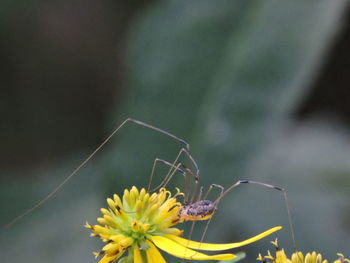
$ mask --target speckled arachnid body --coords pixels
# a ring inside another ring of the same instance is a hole
[[[216,209],[216,206],[212,201],[208,200],[202,200],[197,202],[183,206],[181,210],[179,212],[179,216],[181,221],[189,221],[206,220],[212,217],[213,214]]]

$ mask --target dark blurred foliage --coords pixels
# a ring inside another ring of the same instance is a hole
[[[79,149],[86,149],[106,136],[105,126],[106,117],[112,106],[120,102],[123,93],[122,82],[124,68],[123,64],[124,40],[128,25],[136,11],[144,5],[141,1],[75,1],[37,1],[30,4],[24,2],[16,1],[1,4],[3,14],[0,26],[0,77],[2,92],[0,105],[3,116],[1,123],[1,149],[0,162],[2,167],[12,167],[18,169],[49,161],[53,158],[62,157]]]
[[[277,0],[265,1],[147,1],[6,1],[0,3],[0,110],[3,116],[0,129],[1,225],[33,205],[53,189],[120,123],[129,116],[151,123],[191,142],[193,153],[202,168],[201,184],[219,183],[227,186],[239,179],[252,179],[283,186],[289,191],[298,244],[301,251],[316,249],[331,258],[342,249],[345,254],[349,251],[350,214],[348,190],[350,186],[349,135],[350,108],[349,104],[350,16],[349,5],[347,0],[294,2]],[[82,226],[85,220],[94,221],[106,197],[133,185],[144,186],[147,182],[153,160],[157,157],[172,161],[181,146],[169,138],[130,123],[75,177],[59,193],[42,207],[6,231],[1,232],[0,249],[3,258],[8,262],[96,262],[90,253],[101,245],[90,239]],[[284,229],[278,236],[289,252],[292,248],[285,209],[281,194],[251,186],[243,186],[223,200],[205,238],[211,242],[238,241],[272,226],[283,225]],[[242,250],[248,253],[247,262],[253,262],[258,252],[264,253],[274,236]],[[155,182],[161,181],[163,169],[159,168]],[[170,187],[183,185],[176,177]],[[199,223],[196,227],[200,233],[204,226]]]
[[[336,38],[334,42],[330,47],[328,53],[315,81],[312,83],[311,92],[301,103],[297,110],[297,116],[303,118],[307,118],[311,115],[320,115],[322,114],[335,116],[348,126],[350,123],[350,106],[349,101],[350,95],[350,91],[348,87],[350,79],[349,73],[350,65],[350,51],[349,47],[350,41],[350,10],[348,8],[343,18],[342,24],[343,22],[342,28],[339,34]]]

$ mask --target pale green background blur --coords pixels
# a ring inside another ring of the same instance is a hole
[[[109,1],[76,0],[72,1],[5,1],[0,2],[0,82],[2,93],[0,100],[1,119],[0,140],[0,224],[4,225],[44,197],[90,154],[107,135],[128,116],[139,119],[165,129],[190,142],[193,154],[201,168],[201,184],[207,186],[212,183],[228,186],[240,179],[249,179],[282,186],[288,190],[298,248],[302,251],[318,250],[331,260],[341,251],[350,256],[350,137],[349,128],[350,118],[349,93],[350,57],[350,6],[347,0],[276,0],[252,1],[242,0]],[[102,243],[89,237],[88,231],[83,228],[85,221],[94,222],[107,197],[133,185],[140,187],[146,186],[154,158],[173,159],[180,147],[178,143],[158,133],[131,124],[126,127],[52,199],[9,229],[0,231],[0,262],[97,262],[91,252],[102,248]],[[255,262],[256,255],[272,248],[268,242],[276,237],[289,253],[293,248],[282,193],[254,185],[244,185],[224,198],[211,224],[205,242],[230,242],[242,240],[276,225],[285,226],[282,231],[257,243],[234,251],[245,251],[248,257],[242,262]],[[204,225],[198,222],[194,239],[199,239]],[[160,169],[156,181],[160,182],[165,171]],[[183,186],[178,178],[170,186]],[[172,263],[181,261],[170,257]]]

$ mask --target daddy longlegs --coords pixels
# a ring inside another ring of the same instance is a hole
[[[203,187],[200,188],[197,198],[196,196],[199,180],[199,168],[196,162],[190,153],[186,149],[182,148],[178,154],[174,162],[172,163],[162,159],[156,158],[153,165],[148,187],[149,190],[154,173],[156,164],[160,162],[170,167],[168,172],[163,180],[157,187],[152,190],[156,190],[162,187],[166,187],[176,172],[178,172],[184,176],[185,183],[184,184],[184,203],[179,213],[179,221],[183,222],[186,221],[192,221],[192,223],[188,239],[191,239],[196,222],[207,220],[207,222],[204,229],[199,243],[202,244],[213,216],[221,200],[225,196],[235,188],[242,184],[254,184],[282,192],[284,197],[290,229],[294,250],[297,251],[294,231],[287,193],[285,189],[277,186],[260,182],[249,180],[239,180],[226,189],[222,185],[216,184],[211,184],[203,198]],[[182,153],[184,153],[192,163],[196,170],[195,172],[178,161]],[[209,193],[215,188],[219,189],[220,192],[215,201],[208,200]],[[189,181],[189,177],[193,177],[194,183],[194,189],[191,197],[188,189]],[[196,249],[200,249],[200,245],[199,247]]]
[[[203,187],[200,187],[197,197],[196,196],[198,190],[199,176],[199,168],[195,160],[190,153],[190,144],[186,141],[176,136],[169,132],[144,122],[131,118],[127,118],[75,169],[52,191],[35,205],[16,217],[4,227],[8,228],[24,217],[31,213],[42,205],[51,198],[97,154],[114,136],[118,131],[128,123],[133,123],[166,135],[179,142],[183,145],[177,156],[173,162],[169,162],[160,158],[156,158],[153,165],[148,185],[148,191],[154,191],[168,184],[176,172],[182,173],[185,181],[184,186],[184,203],[179,213],[179,220],[184,221],[193,221],[191,228],[190,235],[192,235],[193,229],[196,221],[208,220],[203,233],[200,243],[202,243],[213,215],[223,197],[225,196],[235,188],[242,184],[255,184],[279,191],[283,192],[287,210],[289,223],[294,248],[296,251],[296,245],[294,232],[287,194],[285,189],[280,187],[255,181],[245,180],[239,180],[226,189],[222,186],[217,184],[211,184],[202,200],[203,191]],[[157,163],[162,163],[170,167],[168,172],[162,182],[154,189],[150,189]],[[184,154],[190,160],[196,171],[194,171],[179,162],[180,156]],[[209,194],[215,187],[221,192],[215,201],[206,200]],[[194,189],[190,197],[189,188],[191,176],[194,181]]]

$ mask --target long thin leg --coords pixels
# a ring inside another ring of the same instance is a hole
[[[6,228],[10,227],[19,220],[25,216],[29,214],[42,205],[53,196],[73,177],[81,168],[85,166],[88,161],[93,158],[96,153],[100,151],[101,147],[102,149],[106,143],[110,141],[115,134],[126,124],[130,122],[134,123],[138,125],[143,126],[168,136],[178,141],[183,144],[188,152],[190,149],[190,145],[184,140],[166,131],[141,121],[130,118],[128,118],[122,122],[100,145],[71,173],[52,191],[35,205],[27,210],[23,213],[16,217],[8,223],[5,227]]]
[[[223,192],[213,203],[217,206],[221,199],[231,191],[238,186],[242,184],[256,184],[262,186],[279,191],[283,193],[286,207],[288,218],[290,229],[294,250],[297,251],[295,235],[291,212],[288,199],[286,190],[283,188],[269,184],[264,183],[255,181],[247,180],[239,180]]]
[[[285,192],[287,191],[283,188],[269,184],[264,183],[255,181],[247,180],[239,180],[223,192],[222,196],[218,196],[220,197],[213,203],[216,203],[217,202],[231,191],[238,186],[242,184],[255,184],[259,185],[276,190],[283,192]]]
[[[148,185],[147,193],[148,192],[150,191],[150,186],[151,186],[157,164],[160,162],[170,167],[171,170],[174,171],[173,173],[177,171],[181,173],[182,175],[186,176],[186,172],[182,169],[179,167],[181,167],[181,163],[179,163],[176,165],[174,164],[159,158],[156,158],[153,163],[152,169]],[[158,186],[151,190],[151,192],[152,192],[162,187],[164,180],[158,185]]]
[[[192,172],[192,170],[187,167],[183,164],[181,163],[180,167],[184,169],[185,169],[186,173],[187,174],[191,175],[193,177],[194,189],[192,193],[191,192],[192,198],[189,198],[190,194],[189,195],[190,183],[191,185],[190,177],[185,177],[184,187],[185,201],[186,205],[189,201],[187,200],[191,200],[190,202],[192,203],[196,195],[198,189],[199,175]],[[164,187],[169,183],[172,178],[174,174],[174,172],[170,173],[172,174],[167,175],[163,181],[156,189],[157,189],[162,186],[163,187]]]
[[[171,133],[159,128],[144,122],[130,118],[126,119],[116,130],[119,130],[124,124],[128,122],[132,122],[141,126],[143,126],[153,130],[157,131],[166,135],[176,140],[185,145],[187,151],[190,151],[190,144],[188,143],[184,140],[176,136]],[[113,132],[114,133],[117,131]]]
[[[172,163],[172,164],[176,165],[182,154],[184,154],[190,159],[196,170],[195,176],[190,169],[186,168],[187,171],[191,173],[194,177],[197,182],[199,179],[199,168],[196,162],[192,156],[185,148],[181,148],[175,159]],[[160,185],[164,184],[165,185],[170,181],[172,172],[173,172],[173,167],[170,167],[169,171],[168,172],[164,178]],[[152,182],[154,171],[155,173],[155,167],[153,164],[153,166],[150,179],[149,181],[148,190],[150,190],[151,180]],[[184,164],[183,167],[185,167]]]
[[[208,189],[206,194],[204,198],[205,200],[207,199],[209,194],[212,190],[213,188],[217,188],[220,189],[221,193],[220,191],[220,195],[222,195],[224,191],[224,187],[220,185],[216,184],[211,184]]]
[[[224,192],[224,187],[220,185],[216,184],[211,184],[205,196],[205,200],[213,188],[218,188],[220,191],[220,196],[222,196]],[[208,229],[210,222],[211,224],[212,217],[210,217],[206,224],[200,240],[200,243],[202,243],[204,239]],[[200,247],[199,245],[199,247],[198,250]]]
[[[201,200],[203,192],[203,186],[201,186],[199,192],[196,202],[199,202]]]
[[[195,160],[189,152],[189,151],[184,148],[181,148],[178,154],[173,162],[173,164],[176,164],[180,158],[182,154],[185,154],[191,161],[196,170],[195,174],[199,177],[199,167]],[[165,178],[167,178],[171,172],[171,169],[170,169],[166,177]],[[165,180],[167,179],[163,179]]]
[[[193,221],[191,225],[190,231],[188,237],[189,240],[191,240],[195,224],[196,224],[196,221]],[[203,186],[201,186],[199,192],[197,199],[197,202],[200,201],[203,193]]]
[[[192,239],[192,236],[196,222],[197,221],[193,221],[191,224],[190,231],[188,236],[187,239],[190,240]],[[199,192],[197,199],[197,202],[200,201],[203,193],[203,186],[201,186]],[[182,262],[185,262],[184,258],[183,260],[182,258]],[[186,254],[186,249],[185,252]]]
[[[186,203],[187,203],[190,201],[188,201],[189,199],[192,204],[194,200],[197,193],[199,180],[199,174],[196,174],[192,172],[192,170],[186,167],[185,166],[186,171],[190,174],[191,174],[194,179],[193,183],[194,185],[192,193],[192,197],[190,198],[190,194],[186,195],[185,198]],[[186,190],[189,194],[190,190],[189,192],[191,182],[187,182],[185,185]]]
[[[206,199],[213,188],[219,188],[220,190],[220,195],[222,195],[224,191],[224,187],[220,185],[216,184],[211,184],[208,189],[207,192],[204,197],[204,200],[207,200]],[[210,222],[211,224],[212,217],[206,222],[205,227],[200,240],[200,243],[202,243],[204,239],[208,229]],[[191,225],[190,231],[188,239],[191,240],[195,225],[197,221],[193,221]],[[203,188],[202,186],[199,191],[199,193],[196,202],[202,200]],[[199,245],[197,249],[200,249],[200,245]]]
[[[192,193],[192,203],[197,191],[199,179],[199,167],[196,162],[192,156],[186,149],[182,148],[179,153],[177,157],[174,162],[175,163],[178,161],[182,153],[185,153],[187,156],[191,161],[196,170],[194,174],[191,169],[188,168],[183,165],[187,172],[193,176],[194,180],[194,189]],[[186,180],[184,184],[185,202],[186,203],[188,203],[190,193],[189,188],[190,190],[190,183],[191,185],[190,177],[184,179],[186,179]],[[168,179],[167,184],[169,180],[170,179]]]
[[[151,192],[155,191],[161,187],[166,187],[166,186],[170,181],[175,173],[175,167],[180,167],[186,170],[187,174],[191,175],[194,179],[194,190],[192,194],[192,203],[196,194],[198,186],[199,178],[199,168],[196,162],[190,153],[184,148],[182,148],[177,155],[173,163],[166,162],[169,164],[170,168],[168,172],[162,182],[156,187],[151,190]],[[191,161],[196,170],[196,173],[193,173],[191,169],[185,166],[184,164],[180,163],[180,166],[178,166],[178,161],[180,157],[184,153]],[[189,197],[189,189],[191,181],[189,176],[185,176],[184,188],[183,192],[185,197],[184,199],[185,203],[188,203]],[[156,164],[156,162],[154,162],[151,173],[150,178],[148,185],[148,191],[150,191],[152,181],[154,176]]]
[[[188,172],[186,167],[184,167],[181,163],[173,164],[166,161],[165,160],[157,159],[157,161],[161,162],[167,165],[173,169],[172,173],[171,173],[166,181],[164,180],[156,187],[151,190],[151,192],[153,192],[162,187],[166,187],[167,185],[175,174],[176,172],[177,171],[178,171],[183,174],[184,178],[184,181],[185,189],[183,193],[184,193],[185,199],[184,201],[186,204],[187,200],[187,188],[186,186],[189,180],[190,176],[194,176],[193,174]],[[152,169],[153,171],[155,170],[153,169]],[[155,168],[155,163],[154,166]]]

